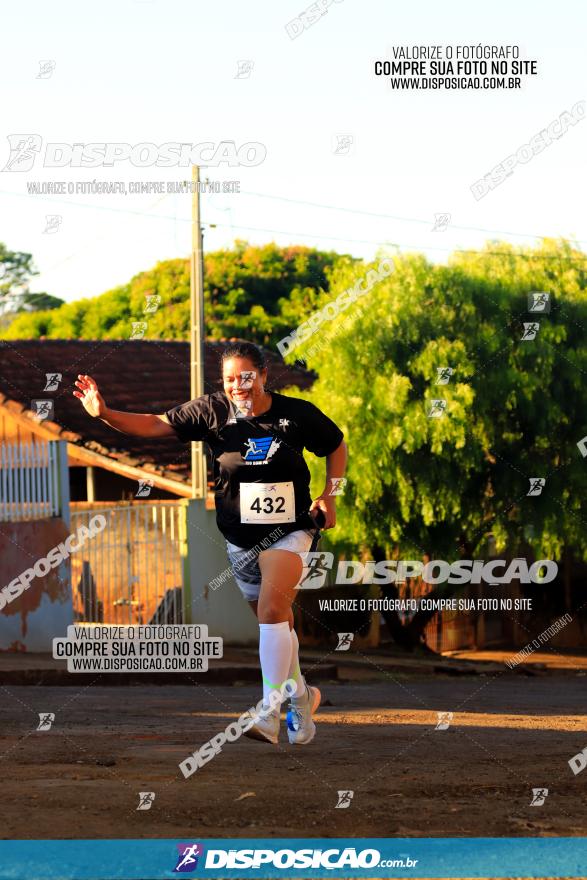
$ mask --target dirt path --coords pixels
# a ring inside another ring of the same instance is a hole
[[[3,687],[0,712],[3,838],[295,837],[566,836],[587,835],[586,772],[574,776],[567,761],[587,745],[587,706],[584,677],[551,675],[541,678],[402,676],[385,682],[320,684],[327,704],[320,710],[318,736],[309,747],[290,748],[284,731],[278,748],[241,738],[186,781],[177,764],[259,699],[257,687],[207,687],[204,682],[184,687],[135,686],[127,688]],[[155,801],[149,811],[136,811],[139,791],[155,791]],[[35,731],[39,711],[56,713],[51,731]],[[335,809],[339,789],[355,792],[349,809]],[[438,711],[455,713],[448,730],[435,730]],[[533,787],[550,789],[543,806],[530,806]]]

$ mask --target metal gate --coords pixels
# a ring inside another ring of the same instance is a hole
[[[72,554],[72,589],[75,621],[88,623],[133,624],[182,623],[182,558],[180,550],[185,522],[185,508],[176,501],[141,502],[71,503],[71,531],[75,532],[99,513],[107,519],[106,527],[85,544],[80,552]]]
[[[68,492],[64,498],[61,484],[63,471],[67,480],[67,456],[66,443],[62,441],[46,441],[36,439],[30,442],[0,443],[0,521],[22,521],[49,518],[61,515],[67,520],[65,508],[68,501]]]

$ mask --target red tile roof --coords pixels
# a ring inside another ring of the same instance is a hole
[[[47,420],[41,424],[58,438],[83,446],[111,459],[141,468],[147,465],[147,471],[186,483],[190,481],[190,447],[173,438],[153,440],[125,435],[88,415],[72,392],[79,373],[93,376],[109,407],[132,412],[159,413],[191,398],[189,377],[190,349],[189,342],[170,340],[66,340],[41,338],[33,340],[0,340],[0,406],[12,411],[30,409],[32,398],[54,399],[54,415],[52,423]],[[268,387],[277,390],[293,385],[303,389],[310,387],[314,379],[313,373],[285,365],[281,358],[271,351],[265,350],[269,368]],[[219,357],[227,342],[207,341],[204,353],[204,377],[206,394],[221,389]],[[59,390],[44,391],[47,373],[62,373]]]

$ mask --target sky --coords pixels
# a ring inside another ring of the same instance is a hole
[[[399,3],[370,0],[331,1],[323,15],[292,39],[285,27],[308,7],[295,2],[217,0],[214,4],[169,0],[107,0],[98,5],[36,1],[4,8],[1,71],[5,85],[0,123],[0,169],[10,160],[9,134],[35,134],[43,144],[30,170],[0,170],[0,239],[9,249],[30,252],[40,273],[31,283],[31,291],[45,291],[68,301],[99,294],[166,259],[188,255],[190,248],[191,196],[185,193],[39,195],[26,191],[30,183],[104,181],[169,183],[190,179],[190,168],[139,167],[126,160],[108,168],[43,167],[41,155],[46,144],[212,142],[256,143],[263,161],[252,167],[220,165],[201,169],[211,181],[238,181],[240,193],[205,193],[200,197],[205,251],[231,246],[236,237],[255,243],[304,244],[372,260],[379,251],[423,252],[433,261],[444,262],[454,249],[482,247],[486,240],[501,239],[519,246],[535,244],[540,236],[569,237],[587,249],[584,160],[587,122],[582,119],[477,201],[470,186],[587,95],[584,58],[585,4],[564,0],[557,4],[494,2],[490,7],[453,0]],[[393,57],[393,46],[518,45],[521,59],[537,61],[537,75],[524,77],[519,90],[393,90],[385,77],[374,76],[374,61]]]

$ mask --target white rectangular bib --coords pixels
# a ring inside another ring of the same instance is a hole
[[[295,498],[293,482],[279,482],[275,483],[240,483],[240,511],[242,523],[284,523],[295,522]]]

